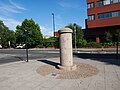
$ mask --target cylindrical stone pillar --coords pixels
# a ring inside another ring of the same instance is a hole
[[[76,69],[76,65],[73,65],[73,59],[72,44],[72,30],[68,28],[64,28],[60,30],[59,29],[60,41],[60,65],[58,65],[58,68],[62,70],[75,70]]]

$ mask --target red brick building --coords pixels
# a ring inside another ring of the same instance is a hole
[[[120,0],[87,0],[87,9],[88,19],[86,19],[86,29],[84,31],[86,37],[88,38],[92,38],[96,39],[96,42],[100,42],[100,40],[103,36],[105,32],[111,32],[109,33],[114,34],[118,28],[119,30],[120,28]]]

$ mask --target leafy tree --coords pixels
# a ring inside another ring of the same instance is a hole
[[[3,47],[6,48],[8,47],[8,42],[10,41],[12,46],[15,44],[16,40],[14,31],[10,30],[9,29],[5,24],[4,26],[4,24],[0,19],[0,45],[1,43]]]
[[[25,35],[21,33],[28,32],[28,37],[27,40],[28,38],[28,43],[29,47],[36,47],[38,45],[42,45],[43,41],[43,35],[42,37],[40,26],[33,21],[33,19],[27,20],[29,19],[25,19],[22,23],[20,27],[20,25],[17,25],[16,30],[17,28],[16,33],[16,40],[17,44],[21,44],[25,43],[26,39],[26,35]],[[32,33],[29,34],[30,31]]]
[[[111,42],[112,42],[112,36],[109,32],[105,32],[104,37],[105,42],[108,42],[106,43]]]
[[[75,43],[75,28],[76,30],[76,43],[77,47],[81,46],[85,46],[86,42],[87,44],[86,40],[84,40],[83,36],[84,38],[84,34],[80,26],[76,24],[71,24],[73,23],[70,24],[66,26],[64,26],[73,30],[73,46]]]
[[[118,29],[115,34],[116,38],[117,39],[115,40],[120,42],[120,29]]]
[[[55,41],[54,37],[49,37],[51,38],[44,39],[44,45],[45,47],[49,47],[49,46],[53,47],[55,43]]]
[[[52,37],[45,39],[44,37],[44,47],[50,47],[48,46],[58,48],[59,46],[59,37]]]

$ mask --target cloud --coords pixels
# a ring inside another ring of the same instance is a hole
[[[21,22],[15,20],[10,18],[4,17],[0,17],[0,21],[1,19],[7,27],[11,30],[15,31],[16,30],[16,26],[19,25],[20,25]]]
[[[9,0],[10,3],[18,9],[25,10],[27,9],[25,8],[20,6],[16,3],[11,0]]]
[[[69,2],[67,1],[68,2],[62,1],[61,1],[57,3],[59,4],[59,5],[64,8],[78,8],[80,6],[76,3]]]
[[[16,30],[16,26],[20,24],[21,22],[18,21],[12,18],[14,13],[21,13],[25,10],[28,10],[26,9],[25,8],[20,6],[20,5],[16,3],[11,0],[6,0],[8,1],[4,0],[2,1],[0,1],[0,21],[1,19],[8,28],[9,26],[9,29],[15,31]]]
[[[6,15],[10,13],[22,13],[16,9],[12,6],[8,5],[3,5],[1,6],[0,7],[0,11],[4,14]]]
[[[12,0],[8,0],[10,1],[6,4],[5,2],[0,2],[0,14],[8,16],[9,14],[16,13],[22,13],[23,10],[28,10],[26,9],[23,7],[22,7],[16,3],[15,4]]]
[[[42,34],[45,36],[45,35],[52,36],[53,36],[53,32],[52,29],[47,26],[41,26],[40,24]]]

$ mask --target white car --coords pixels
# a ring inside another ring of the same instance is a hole
[[[0,45],[0,49],[2,49],[2,45]]]
[[[20,49],[25,48],[25,44],[21,45],[19,45],[15,48]]]

